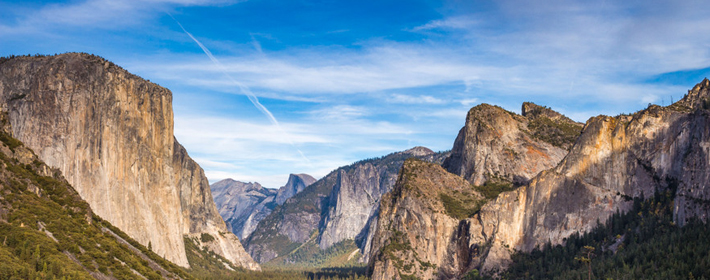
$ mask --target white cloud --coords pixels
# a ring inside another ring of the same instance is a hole
[[[443,100],[435,97],[427,95],[421,95],[417,96],[400,94],[394,94],[387,100],[392,103],[411,104],[443,104],[447,102]]]
[[[480,23],[480,20],[471,17],[463,16],[456,16],[443,19],[435,20],[429,22],[423,25],[418,26],[413,28],[412,31],[426,31],[440,29],[465,29],[470,28],[475,25]]]
[[[354,120],[369,114],[369,110],[366,108],[361,106],[341,105],[335,105],[333,106],[329,106],[309,112],[309,113],[314,119],[318,119],[332,121]]]
[[[320,50],[288,52],[267,57],[262,55],[254,56],[226,57],[220,59],[229,73],[242,81],[256,92],[260,90],[284,92],[306,95],[319,94],[346,94],[418,87],[458,82],[469,80],[484,73],[491,75],[502,72],[495,68],[468,64],[462,61],[456,61],[455,54],[438,53],[434,50],[404,45],[388,45],[369,48],[364,52],[356,52],[340,49],[324,52]],[[209,64],[202,58],[198,56],[158,63],[141,61],[134,63],[133,67],[164,79],[183,81],[191,85],[229,91],[232,84],[218,75],[220,70]]]
[[[463,106],[470,107],[473,105],[478,103],[479,102],[478,98],[470,98],[468,99],[463,99],[459,101]]]

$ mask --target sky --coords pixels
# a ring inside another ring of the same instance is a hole
[[[487,102],[520,114],[521,103],[527,101],[548,106],[580,122],[598,114],[613,115],[634,112],[652,104],[669,105],[710,74],[710,8],[705,1],[497,1],[279,0],[152,0],[0,1],[0,56],[84,52],[99,55],[146,79],[172,90],[176,138],[202,167],[211,183],[228,178],[276,188],[285,184],[290,173],[307,173],[319,179],[337,167],[421,145],[436,151],[450,150],[469,108]]]

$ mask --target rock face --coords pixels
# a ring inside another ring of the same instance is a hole
[[[489,181],[502,181],[511,182],[518,185],[524,184],[541,171],[554,167],[567,154],[567,149],[578,135],[582,126],[551,110],[531,103],[524,103],[523,108],[523,117],[496,106],[484,104],[472,108],[467,115],[466,123],[457,136],[451,155],[443,164],[448,171],[463,177],[474,185],[482,185]]]
[[[188,267],[183,236],[207,233],[215,237],[219,248],[216,252],[236,264],[251,269],[259,269],[258,265],[246,254],[237,239],[229,233],[213,202],[208,183],[203,171],[189,156],[173,136],[172,96],[170,91],[140,78],[101,58],[87,54],[69,53],[55,56],[41,57],[19,57],[0,61],[0,100],[3,110],[8,111],[13,129],[13,135],[35,151],[42,160],[61,171],[83,199],[87,201],[98,215],[110,222],[144,245],[150,244],[156,253],[181,266]]]
[[[484,198],[467,181],[456,175],[447,172],[439,165],[411,159],[405,162],[394,190],[382,197],[378,223],[373,245],[373,254],[370,263],[373,279],[400,279],[406,276],[422,279],[451,279],[467,268],[462,266],[470,255],[468,250],[461,250],[461,245],[468,246],[458,241],[466,231],[464,225],[458,220],[470,210],[465,208],[475,204]]]
[[[692,216],[707,221],[710,210],[710,112],[710,82],[706,79],[691,90],[683,99],[668,107],[652,106],[635,114],[614,117],[600,116],[589,119],[567,156],[554,168],[544,171],[523,186],[512,191],[502,193],[494,200],[486,204],[473,217],[460,220],[453,238],[443,232],[437,236],[449,241],[450,249],[455,243],[458,251],[449,253],[458,257],[458,261],[442,262],[440,258],[429,262],[446,264],[438,267],[438,278],[460,275],[474,268],[490,271],[507,267],[513,250],[528,251],[544,243],[560,244],[573,233],[590,231],[598,221],[604,221],[618,210],[624,212],[631,208],[633,197],[651,197],[656,191],[669,189],[676,192],[674,215],[675,222],[682,225]],[[390,209],[409,214],[393,215],[380,215],[381,222],[373,247],[374,254],[371,263],[374,279],[389,279],[396,270],[394,258],[387,257],[386,240],[397,233],[386,227],[407,216],[418,215],[417,204],[386,207],[383,198],[382,213],[389,213]],[[427,245],[430,240],[418,241],[410,236],[411,247],[416,249]],[[406,200],[410,196],[401,195],[392,201]],[[419,227],[419,231],[437,223],[431,222]],[[417,228],[410,226],[406,229],[417,232]]]
[[[391,191],[398,173],[393,167],[400,167],[403,159],[409,157],[422,157],[433,156],[435,152],[423,147],[416,147],[398,154],[400,158],[392,162],[365,162],[348,170],[342,169],[338,172],[335,185],[330,194],[328,204],[328,210],[322,221],[319,245],[320,249],[326,249],[335,244],[344,240],[353,239],[361,243],[360,249],[365,257],[369,255],[369,244],[374,233],[370,231],[371,225],[376,224],[376,219],[379,208],[379,202],[382,195]]]
[[[396,153],[380,158],[366,160],[337,169],[285,202],[260,223],[255,231],[245,242],[249,253],[259,262],[267,262],[277,257],[292,254],[297,250],[298,245],[307,243],[317,245],[318,249],[323,250],[345,240],[354,240],[362,255],[369,256],[370,241],[373,235],[381,196],[390,191],[396,179],[397,173],[405,159],[412,157],[441,162],[449,153],[435,153],[424,147],[416,147],[407,151]],[[291,263],[295,261],[286,259],[282,261]]]
[[[306,187],[316,181],[314,178],[306,174],[291,174],[287,184],[278,190],[265,188],[257,183],[245,183],[229,179],[222,180],[211,185],[212,194],[220,214],[227,224],[228,228],[241,240],[246,239],[255,229],[258,223],[271,213],[273,209],[295,194],[301,191]]]

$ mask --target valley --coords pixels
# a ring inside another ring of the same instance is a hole
[[[172,93],[100,57],[83,53],[68,53],[52,56],[16,56],[0,58],[0,141],[0,238],[4,239],[0,252],[0,279],[364,279],[568,279],[593,278],[636,279],[710,278],[707,227],[710,204],[710,84],[706,78],[669,106],[653,105],[631,114],[592,117],[581,124],[547,107],[525,101],[519,113],[486,103],[471,107],[450,151],[436,152],[420,146],[339,167],[321,178],[294,172],[280,189],[265,188],[257,182],[240,182],[238,177],[209,184],[204,171],[173,134]]]

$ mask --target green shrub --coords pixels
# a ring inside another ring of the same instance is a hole
[[[201,239],[202,243],[206,243],[214,241],[216,239],[213,236],[207,233],[202,233],[201,235]]]

